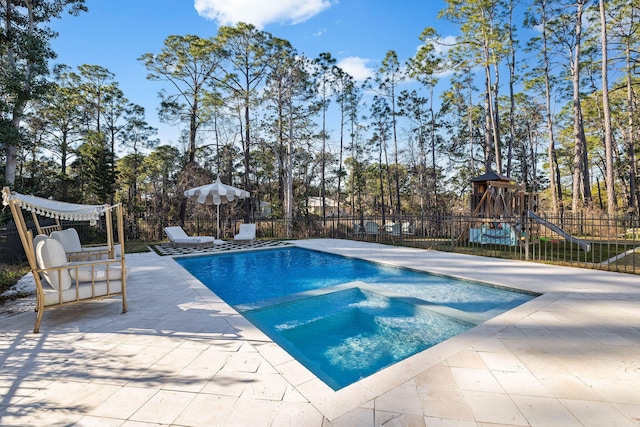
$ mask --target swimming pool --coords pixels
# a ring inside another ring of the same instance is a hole
[[[532,299],[534,295],[491,287],[478,283],[293,247],[250,252],[177,258],[177,262],[226,302],[231,305],[332,388],[337,390],[462,332],[485,320]]]

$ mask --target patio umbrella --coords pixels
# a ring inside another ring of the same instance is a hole
[[[227,203],[237,199],[244,199],[250,196],[249,192],[229,185],[223,184],[218,177],[213,183],[189,189],[184,192],[185,197],[189,199],[205,205],[216,205],[217,213],[217,239],[220,239],[220,216],[219,211],[221,203]]]

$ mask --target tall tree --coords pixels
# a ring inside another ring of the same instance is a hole
[[[195,162],[197,134],[199,127],[208,121],[209,117],[208,111],[202,107],[202,100],[206,95],[208,85],[212,82],[221,60],[220,52],[215,43],[212,39],[204,39],[194,35],[179,36],[174,35],[167,37],[160,54],[146,53],[139,58],[149,71],[147,80],[168,82],[174,90],[169,92],[164,88],[159,94],[161,99],[160,114],[161,120],[171,123],[178,123],[186,120],[188,124],[188,143],[187,158],[189,164]]]
[[[583,16],[586,6],[590,0],[577,0],[575,4],[575,14],[573,18],[574,37],[573,38],[574,43],[571,47],[571,57],[570,68],[572,81],[573,95],[572,103],[573,107],[573,127],[575,147],[573,165],[574,172],[573,177],[572,211],[576,211],[581,205],[588,207],[591,205],[591,197],[588,156],[586,137],[584,129],[580,90],[582,40],[583,30]]]
[[[562,194],[561,177],[555,142],[554,121],[552,107],[552,82],[556,79],[551,73],[551,62],[548,44],[549,36],[549,8],[547,0],[536,0],[532,6],[531,12],[525,21],[525,25],[532,27],[537,26],[541,31],[541,35],[530,40],[530,49],[539,52],[538,56],[541,60],[539,67],[533,67],[532,74],[534,76],[526,86],[530,89],[542,86],[542,91],[545,101],[545,116],[547,132],[548,145],[547,149],[549,169],[549,177],[552,205],[552,210],[554,214],[562,213],[564,209]]]
[[[315,88],[309,75],[310,61],[296,52],[287,41],[275,38],[274,42],[276,49],[276,54],[272,59],[265,92],[265,98],[267,102],[267,108],[274,113],[266,120],[272,126],[265,126],[276,142],[271,148],[279,163],[282,177],[284,215],[287,227],[287,238],[292,235],[294,205],[293,194],[294,172],[293,166],[295,151],[302,140],[309,139],[311,118],[317,109],[316,104],[312,102],[315,94]]]
[[[611,40],[609,47],[613,53],[611,60],[612,65],[618,63],[618,71],[623,77],[623,84],[626,88],[624,113],[626,114],[626,123],[620,130],[624,140],[624,153],[626,157],[625,167],[629,189],[627,204],[630,212],[639,212],[640,186],[638,185],[637,142],[638,122],[635,89],[637,72],[635,70],[640,54],[640,0],[611,0],[607,2],[608,8],[608,34]]]
[[[376,72],[373,82],[368,86],[375,91],[378,95],[383,97],[387,100],[387,104],[390,109],[390,122],[394,147],[394,163],[395,201],[391,206],[395,205],[395,214],[399,217],[401,213],[400,186],[400,173],[398,139],[397,131],[398,123],[397,117],[398,113],[397,108],[397,104],[399,92],[398,86],[406,77],[404,71],[402,70],[395,51],[388,51],[383,60],[381,65]]]
[[[435,86],[438,81],[437,75],[442,69],[443,58],[436,54],[436,45],[439,41],[440,37],[433,28],[428,27],[424,29],[420,36],[420,40],[422,43],[414,57],[410,58],[408,62],[408,73],[410,77],[415,78],[426,87],[429,93],[428,102],[429,102],[428,113],[430,118],[429,127],[429,135],[431,158],[431,177],[433,201],[433,207],[438,206],[438,192],[436,176],[437,165],[436,154],[436,142],[437,138],[436,131],[435,114],[433,106],[434,92]],[[414,112],[413,116],[419,123],[421,119],[421,108],[422,100],[417,95],[409,98],[409,107],[413,102],[413,108],[408,109]],[[418,138],[421,154],[421,158],[424,158],[424,132],[421,130],[418,134]],[[422,171],[426,171],[426,161],[423,165]]]
[[[83,102],[77,80],[68,67],[63,66],[56,68],[54,73],[55,77],[54,87],[37,107],[36,114],[43,119],[46,124],[46,134],[47,147],[50,151],[59,161],[61,183],[64,188],[66,180],[68,163],[77,147],[76,143],[82,139],[82,132],[87,130],[82,128]],[[66,193],[63,187],[62,194]]]
[[[6,158],[4,178],[8,184],[15,184],[18,146],[23,142],[20,127],[25,110],[30,100],[39,98],[48,90],[49,82],[45,79],[49,72],[48,61],[55,58],[55,54],[50,47],[50,40],[58,35],[46,25],[53,19],[58,19],[65,10],[74,15],[87,10],[83,0],[34,0],[30,1],[12,0],[1,0],[0,5],[0,26],[2,30],[0,41],[0,108],[2,133],[5,137],[2,142]]]
[[[342,180],[346,175],[343,169],[345,143],[344,139],[345,135],[345,127],[353,113],[357,115],[358,101],[358,89],[355,84],[354,78],[339,67],[335,66],[334,69],[335,80],[333,85],[340,114],[339,137],[339,147],[337,177],[336,204],[337,207],[338,221],[341,213],[341,200]]]
[[[484,96],[485,122],[485,168],[490,171],[494,162],[496,171],[502,172],[502,161],[500,137],[498,100],[499,78],[499,66],[505,54],[505,27],[504,16],[505,6],[503,0],[447,0],[447,8],[441,11],[440,16],[460,25],[462,33],[458,39],[455,47],[450,51],[453,61],[458,64],[472,62],[483,67],[484,73],[485,88]]]
[[[513,19],[514,10],[519,0],[509,0],[507,5],[508,11],[508,22],[507,26],[508,42],[508,58],[507,60],[509,72],[509,97],[510,101],[509,106],[509,136],[507,150],[507,158],[506,175],[510,177],[512,166],[512,155],[515,135],[515,109],[516,111],[514,86],[516,82],[516,53],[517,41],[515,37],[515,31]]]
[[[128,212],[130,218],[135,222],[138,212],[142,211],[141,206],[141,200],[138,189],[142,166],[142,160],[144,157],[140,152],[145,148],[149,149],[155,147],[159,141],[150,139],[157,133],[157,129],[151,126],[146,122],[144,114],[144,108],[134,104],[129,105],[124,114],[124,124],[122,130],[122,141],[124,146],[129,148],[133,151],[122,164],[118,161],[118,171],[121,165],[132,173],[129,177],[127,198],[131,208]]]
[[[616,200],[614,174],[613,149],[613,138],[611,126],[611,109],[609,100],[608,75],[608,53],[607,24],[605,4],[604,0],[599,0],[599,4],[601,31],[601,52],[602,58],[601,62],[602,78],[602,94],[605,144],[605,151],[606,173],[605,177],[607,196],[607,211],[609,215],[614,215],[616,211]]]
[[[581,57],[583,46],[583,29],[585,9],[590,0],[564,0],[553,3],[549,21],[549,41],[555,53],[559,54],[564,59],[563,63],[566,75],[571,84],[572,129],[574,149],[572,165],[573,171],[572,196],[572,210],[576,211],[581,208],[591,206],[592,199],[590,185],[590,177],[586,135],[585,135],[581,100],[582,66]]]
[[[322,148],[321,151],[321,166],[320,189],[321,208],[323,221],[326,225],[326,149],[328,137],[327,124],[327,111],[330,103],[332,91],[331,90],[335,80],[334,67],[337,61],[327,52],[322,52],[315,61],[315,76],[318,86],[318,94],[320,97],[322,130],[321,131]]]
[[[385,180],[390,191],[389,172],[389,167],[387,153],[387,146],[389,135],[389,131],[392,127],[392,118],[391,107],[389,106],[387,97],[378,95],[375,95],[371,108],[371,114],[373,130],[372,143],[378,146],[378,173],[380,200],[380,210],[382,217],[382,223],[386,223],[386,209],[384,185],[385,187]]]
[[[419,202],[421,215],[424,216],[427,203],[433,200],[429,207],[434,207],[437,203],[437,185],[435,181],[435,149],[432,153],[433,167],[431,181],[427,175],[429,169],[426,161],[427,151],[426,145],[429,138],[427,129],[429,118],[433,119],[433,114],[430,115],[432,100],[425,97],[419,96],[416,90],[409,91],[403,90],[400,95],[398,102],[401,115],[407,117],[411,124],[410,135],[417,144],[418,149],[416,165],[415,167],[418,178],[418,184],[415,188],[419,195]],[[430,145],[434,148],[435,138]],[[431,192],[431,198],[428,196]]]
[[[83,192],[81,200],[87,200],[97,204],[100,203],[107,203],[114,191],[116,179],[114,163],[115,159],[114,154],[107,147],[105,135],[101,132],[90,130],[85,136],[85,142],[78,148],[78,155],[72,166],[75,171],[75,176],[78,183],[77,189]]]
[[[115,75],[103,66],[84,64],[79,66],[77,73],[73,72],[72,77],[76,82],[82,102],[84,127],[86,131],[93,130],[96,132],[103,132],[102,123],[103,123],[107,99],[112,91],[118,86],[115,82]]]
[[[226,26],[219,28],[216,40],[220,45],[223,58],[221,65],[222,74],[218,81],[222,90],[228,91],[237,101],[240,126],[243,131],[241,135],[244,167],[244,184],[245,190],[251,193],[252,187],[250,178],[251,168],[252,122],[252,108],[257,105],[258,97],[258,89],[267,76],[271,59],[274,54],[272,35],[250,24],[238,23],[236,27]],[[253,200],[253,194],[245,203],[245,220],[249,221],[253,214],[252,204]]]

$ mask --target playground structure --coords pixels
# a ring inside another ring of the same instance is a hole
[[[472,179],[473,189],[471,200],[472,221],[462,232],[459,239],[468,237],[470,243],[491,244],[514,246],[518,245],[528,247],[529,243],[539,241],[540,226],[544,226],[569,242],[577,244],[583,251],[588,252],[591,247],[590,243],[570,235],[558,226],[543,219],[535,213],[537,205],[537,193],[526,192],[523,186],[516,183],[510,178],[490,171],[482,175]]]

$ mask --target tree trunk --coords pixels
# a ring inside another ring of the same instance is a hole
[[[636,188],[637,166],[634,145],[634,138],[635,128],[634,124],[635,108],[633,86],[633,62],[631,56],[631,46],[627,45],[625,50],[626,64],[627,106],[627,112],[628,132],[626,145],[626,149],[628,158],[629,174],[629,210],[634,212],[638,204],[638,194]]]
[[[573,164],[573,189],[572,210],[576,211],[581,207],[589,207],[591,203],[591,198],[588,157],[587,152],[586,137],[584,132],[583,117],[581,108],[580,91],[580,60],[581,46],[582,24],[584,5],[584,0],[579,0],[577,5],[575,31],[576,37],[573,58],[571,66],[573,93],[573,109],[574,123],[573,128],[574,134],[575,148]]]
[[[490,79],[490,70],[488,64],[485,67],[485,89],[484,110],[485,124],[484,135],[485,145],[484,149],[485,171],[489,171],[492,170],[493,157],[492,146],[492,139],[491,112]]]
[[[285,164],[285,182],[284,193],[286,228],[286,236],[291,239],[293,232],[293,166],[292,162],[293,150],[293,116],[293,106],[289,105],[289,133],[286,148],[286,152],[284,164]]]
[[[555,215],[564,210],[560,178],[560,174],[555,147],[555,142],[553,126],[553,120],[551,108],[550,69],[547,44],[547,27],[546,0],[542,0],[541,4],[542,20],[542,32],[543,52],[545,87],[545,101],[547,128],[549,143],[548,149],[549,165],[549,175],[552,200],[552,210]]]
[[[247,223],[252,222],[253,218],[252,199],[250,175],[250,113],[249,84],[247,81],[247,90],[245,100],[244,114],[245,118],[245,135],[243,147],[243,155],[245,172],[244,175],[244,182],[245,190],[249,192],[250,196],[246,199],[244,204],[245,208],[245,222]]]
[[[509,130],[509,139],[507,153],[507,160],[506,175],[510,177],[512,166],[512,158],[515,130],[515,97],[514,93],[515,73],[515,43],[513,33],[513,17],[514,1],[512,0],[509,6],[509,49],[510,53],[509,70],[509,89],[510,107]]]
[[[602,95],[604,120],[605,152],[606,172],[605,179],[607,195],[607,212],[610,216],[615,214],[617,204],[616,199],[614,175],[613,146],[611,124],[611,112],[609,100],[608,82],[607,45],[607,37],[606,18],[604,0],[600,0],[599,3],[601,23],[602,69]]]

